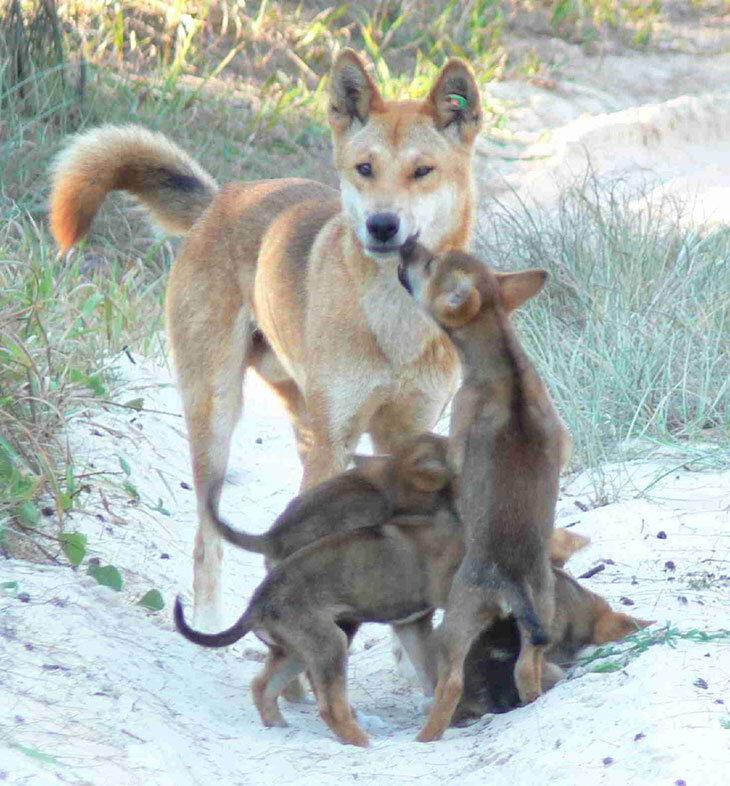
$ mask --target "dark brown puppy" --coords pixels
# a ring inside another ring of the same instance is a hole
[[[344,743],[366,746],[369,740],[353,716],[347,696],[346,680],[348,640],[340,625],[348,627],[365,622],[381,622],[393,625],[411,659],[421,664],[435,684],[435,665],[429,653],[430,616],[435,608],[445,605],[452,577],[463,557],[463,541],[459,519],[449,510],[430,516],[396,517],[383,526],[372,526],[319,539],[278,563],[259,586],[242,617],[229,629],[217,634],[202,634],[187,626],[179,597],[175,606],[175,623],[182,634],[192,642],[211,647],[229,646],[251,630],[271,648],[265,668],[252,685],[253,698],[265,726],[286,725],[277,705],[278,696],[291,680],[306,670],[313,686],[321,717]],[[419,647],[412,648],[413,641],[419,641]],[[425,630],[421,620],[428,620]]]
[[[355,468],[325,481],[295,497],[266,533],[258,535],[236,530],[220,517],[214,504],[210,504],[208,514],[218,532],[228,541],[246,550],[263,554],[269,568],[301,548],[331,534],[348,532],[362,527],[383,524],[397,514],[434,514],[440,510],[450,510],[456,518],[453,483],[455,475],[448,462],[448,439],[429,433],[425,433],[409,439],[390,456],[354,456]],[[431,617],[424,617],[419,623],[402,631],[401,640],[409,639],[408,652],[420,651],[423,639],[431,632]],[[284,696],[291,701],[302,701],[306,691],[299,680],[295,680],[284,690]],[[420,656],[413,664],[427,693],[431,695],[430,677],[424,672]],[[340,626],[351,641],[359,626],[355,622],[342,622]]]
[[[402,514],[433,514],[444,508],[455,510],[453,484],[455,475],[448,462],[448,439],[430,433],[425,433],[408,440],[390,456],[354,456],[356,468],[342,473],[304,492],[293,499],[267,532],[257,535],[236,530],[220,518],[212,504],[209,513],[217,529],[226,540],[246,550],[263,554],[268,565],[272,565],[322,537],[384,523],[394,516]]]
[[[653,623],[613,611],[604,598],[584,587],[569,573],[554,565],[555,585],[555,613],[549,633],[551,641],[545,652],[546,663],[542,681],[543,691],[551,688],[563,676],[563,669],[572,666],[579,651],[585,647],[619,640]],[[464,687],[462,697],[453,716],[452,724],[456,725],[490,712],[494,713],[505,712],[518,706],[520,701],[514,678],[514,670],[520,647],[520,634],[513,616],[496,623],[482,632],[472,645],[464,664]],[[580,548],[577,541],[573,544]]]
[[[565,430],[541,380],[518,341],[507,314],[542,289],[548,273],[539,270],[497,275],[474,257],[457,251],[436,256],[413,241],[402,248],[399,278],[422,308],[442,326],[455,344],[462,363],[463,381],[454,401],[451,429],[452,438],[463,444],[459,508],[465,527],[466,555],[454,579],[439,636],[439,679],[434,704],[418,741],[437,740],[448,725],[462,693],[464,661],[472,643],[481,631],[508,612],[514,613],[520,633],[520,653],[513,673],[522,702],[534,701],[541,693],[543,656],[554,613],[554,578],[549,556]]]

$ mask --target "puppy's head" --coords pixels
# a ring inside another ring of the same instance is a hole
[[[594,621],[593,638],[592,643],[598,645],[613,641],[617,641],[649,626],[655,622],[643,620],[618,612],[614,611],[609,607]]]
[[[444,437],[429,433],[425,433],[408,442],[398,451],[394,455],[394,474],[403,485],[422,492],[436,492],[444,488],[454,479],[455,475],[448,461],[448,440]]]
[[[354,461],[358,470],[379,487],[393,500],[396,508],[414,512],[426,511],[436,504],[435,499],[441,492],[449,489],[456,476],[448,459],[448,439],[426,432],[408,441],[393,454],[386,456],[355,456]]]
[[[515,273],[496,273],[474,256],[460,251],[451,251],[436,256],[412,237],[400,249],[401,260],[398,271],[399,281],[413,296],[420,306],[448,331],[456,330],[470,323],[479,315],[487,311],[509,313],[541,290],[547,278],[547,272],[538,268]]]

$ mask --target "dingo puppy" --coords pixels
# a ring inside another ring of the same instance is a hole
[[[604,598],[586,588],[567,572],[556,566],[556,536],[562,532],[561,538],[575,536],[565,530],[554,530],[551,559],[555,578],[555,614],[549,632],[551,642],[545,652],[546,661],[542,681],[543,691],[550,688],[563,676],[563,668],[572,666],[579,651],[585,647],[619,640],[646,627],[652,623],[613,610]],[[499,621],[481,633],[471,646],[464,664],[464,690],[452,721],[455,725],[490,712],[504,712],[518,706],[520,701],[514,679],[514,669],[520,647],[520,636],[514,617]],[[582,542],[574,541],[571,552],[585,546],[587,539]]]
[[[313,685],[322,718],[343,742],[366,746],[369,740],[352,715],[346,692],[347,646],[362,622],[389,622],[431,694],[437,681],[431,638],[431,620],[434,609],[445,606],[453,577],[464,555],[463,527],[446,494],[443,507],[427,515],[400,515],[383,523],[321,537],[304,546],[295,532],[298,519],[294,516],[270,543],[277,543],[276,555],[284,557],[257,588],[246,611],[230,629],[216,634],[199,633],[186,623],[180,598],[175,603],[175,621],[179,631],[192,642],[211,647],[229,646],[251,630],[271,649],[265,668],[252,683],[253,698],[265,726],[286,726],[277,701],[288,684],[306,670]],[[318,528],[335,533],[343,521],[331,480],[304,494],[310,504],[298,507],[300,511],[313,509],[322,490],[320,517],[334,517],[326,528],[321,518],[301,520],[305,534],[312,536]],[[558,530],[562,535],[555,539],[557,560],[583,546],[573,534]],[[226,533],[235,543],[238,534],[226,526]],[[344,485],[344,496],[349,499],[349,483]],[[287,547],[296,549],[285,555]]]
[[[282,179],[230,184],[221,188],[188,155],[162,135],[133,126],[96,128],[75,138],[56,161],[51,202],[51,223],[57,243],[64,252],[86,233],[107,192],[118,189],[134,194],[166,230],[187,235],[170,275],[166,301],[167,324],[188,427],[199,522],[194,551],[195,624],[210,631],[219,627],[221,543],[210,513],[218,507],[229,454],[230,437],[241,410],[243,376],[253,366],[280,395],[292,418],[304,471],[304,489],[343,470],[362,433],[369,432],[379,453],[390,453],[405,439],[432,427],[457,386],[458,360],[450,342],[401,289],[395,275],[399,248],[414,231],[436,251],[465,248],[469,241],[475,205],[471,150],[483,118],[478,88],[470,67],[459,59],[447,62],[424,101],[385,101],[355,52],[344,49],[332,65],[329,116],[341,191],[303,179]]]
[[[212,511],[211,515],[217,529],[226,540],[243,549],[264,555],[269,568],[326,535],[347,533],[360,528],[385,524],[391,517],[399,515],[441,516],[456,538],[461,538],[461,523],[455,507],[454,493],[455,477],[447,459],[448,440],[433,434],[423,434],[407,442],[391,456],[355,456],[356,468],[335,476],[307,490],[291,501],[267,532],[259,535],[237,530]],[[424,687],[429,696],[433,691],[432,676],[424,664],[426,641],[431,633],[431,616],[425,614],[418,623],[400,631],[399,639],[403,642]],[[551,544],[552,564],[563,565],[570,555],[587,544],[589,539],[562,529],[556,529]],[[352,639],[358,627],[355,623],[341,623],[348,637]],[[287,698],[298,698],[302,695],[293,684],[287,688]]]
[[[444,508],[451,509],[456,519],[453,486],[455,476],[447,460],[448,440],[442,436],[426,433],[405,442],[392,456],[354,456],[356,468],[339,474],[303,492],[292,500],[267,532],[257,535],[234,529],[221,518],[216,511],[210,511],[216,527],[224,538],[235,545],[249,551],[263,554],[269,567],[326,535],[348,532],[363,527],[383,524],[395,515],[404,514],[431,515]]]
[[[265,726],[286,726],[276,700],[290,681],[306,670],[312,684],[322,718],[343,742],[367,747],[369,740],[353,716],[347,696],[347,655],[349,639],[361,622],[390,622],[414,663],[420,662],[432,685],[436,681],[435,664],[430,655],[430,621],[434,608],[445,604],[452,576],[464,556],[460,522],[449,509],[431,516],[399,516],[383,524],[322,538],[299,550],[275,566],[255,592],[244,614],[228,630],[215,634],[200,633],[186,625],[179,596],[175,606],[175,622],[182,635],[200,645],[214,647],[230,645],[252,630],[271,649],[265,668],[252,684],[253,698]]]
[[[402,261],[398,276],[417,301],[446,331],[458,349],[465,378],[454,402],[451,433],[462,443],[461,493],[458,504],[465,528],[466,554],[455,576],[443,621],[439,629],[439,681],[430,715],[418,738],[421,742],[438,739],[449,723],[463,690],[463,664],[472,642],[481,631],[510,610],[514,615],[520,632],[520,653],[515,666],[515,680],[522,702],[532,701],[541,693],[543,655],[554,613],[554,575],[549,558],[564,434],[564,428],[540,379],[522,350],[507,313],[541,290],[547,275],[543,270],[496,275],[477,259],[459,251],[436,255],[412,241],[401,249]]]

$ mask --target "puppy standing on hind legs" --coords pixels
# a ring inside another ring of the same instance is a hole
[[[478,85],[467,63],[451,59],[438,75],[427,97],[419,101],[386,101],[355,52],[344,49],[333,63],[329,115],[341,192],[312,181],[290,178],[228,184],[221,188],[187,154],[162,135],[134,126],[97,128],[75,137],[55,163],[50,219],[58,246],[65,252],[86,233],[108,192],[119,189],[135,196],[167,231],[186,235],[170,275],[166,299],[167,324],[188,428],[199,521],[194,554],[195,622],[204,630],[219,629],[221,541],[209,511],[218,509],[228,458],[231,434],[240,413],[243,378],[248,367],[255,367],[282,397],[295,425],[304,468],[303,487],[310,487],[344,469],[361,434],[369,432],[379,453],[390,453],[409,437],[431,429],[456,388],[459,364],[451,344],[399,286],[395,274],[399,247],[415,231],[436,251],[465,247],[470,239],[475,202],[471,154],[482,116]]]
[[[463,465],[458,505],[465,527],[466,554],[454,578],[442,623],[436,634],[439,651],[439,678],[432,710],[417,740],[438,740],[448,725],[463,691],[463,664],[473,639],[490,623],[509,612],[514,614],[520,632],[520,650],[515,669],[515,680],[521,701],[531,702],[541,694],[543,657],[554,612],[554,577],[549,558],[565,430],[539,376],[529,362],[510,324],[508,313],[541,290],[547,274],[539,269],[510,274],[495,274],[474,257],[456,251],[437,256],[413,241],[403,246],[399,278],[421,306],[443,327],[457,348],[463,367],[463,382],[454,401],[450,432]]]

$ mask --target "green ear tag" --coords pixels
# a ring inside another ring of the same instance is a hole
[[[464,96],[457,94],[449,94],[446,96],[449,103],[452,107],[461,111],[467,109],[467,100]]]

